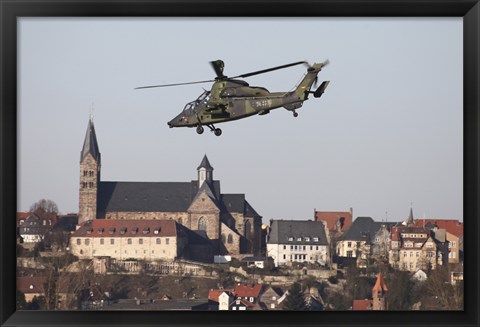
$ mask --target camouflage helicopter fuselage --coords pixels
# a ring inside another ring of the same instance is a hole
[[[320,71],[324,64],[320,63],[309,67],[306,74],[295,90],[288,92],[276,92],[272,93],[262,87],[252,87],[243,80],[234,79],[216,80],[212,86],[211,91],[206,91],[195,100],[187,104],[182,112],[167,124],[171,127],[197,127],[197,132],[201,134],[203,131],[202,125],[206,125],[213,131],[219,130],[213,127],[214,124],[235,120],[258,114],[262,115],[269,113],[271,109],[284,108],[294,112],[294,116],[297,115],[295,110],[301,107],[304,101],[308,99],[309,93],[314,93],[315,97],[319,97],[325,89],[329,82],[323,82],[316,92],[311,92],[310,90]]]

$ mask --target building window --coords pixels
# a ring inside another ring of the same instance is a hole
[[[156,238],[156,244],[161,244],[161,239],[160,238]]]
[[[314,237],[313,240],[314,242],[318,242],[319,240],[319,238],[318,237]]]
[[[297,239],[298,242],[301,242],[302,240],[301,236],[300,238],[299,236]]]
[[[139,240],[139,244],[143,244],[143,240],[141,237]]]
[[[76,243],[78,244],[76,245],[80,245],[81,243],[81,239],[77,239]]]
[[[347,257],[353,257],[353,251],[347,251]]]
[[[207,229],[207,223],[205,218],[203,217],[201,217],[198,222],[198,230],[206,231]]]
[[[283,245],[283,249],[285,250],[286,249],[286,245]]]
[[[310,242],[310,237],[305,237],[305,241],[308,242]]]
[[[168,239],[167,237],[165,241],[168,246],[169,243],[169,237]]]
[[[100,240],[100,244],[103,245],[104,244],[104,240],[102,237]]]
[[[113,241],[115,241],[112,237],[110,240],[110,244],[114,245],[112,244],[116,243]]]
[[[283,255],[283,259],[286,259],[286,255],[284,253]]]
[[[244,230],[244,237],[248,239],[250,238],[251,234],[251,224],[249,220],[248,219],[245,223]]]
[[[232,242],[233,244],[233,238],[231,234],[228,234],[227,239],[227,243],[231,244]]]
[[[130,239],[127,239],[127,243],[130,244],[132,244],[132,239],[128,238]]]
[[[348,242],[347,245],[349,247],[353,246],[352,245],[352,242]]]
[[[85,239],[85,245],[89,245],[90,241],[90,239]]]
[[[288,237],[288,241],[293,241],[293,237]]]

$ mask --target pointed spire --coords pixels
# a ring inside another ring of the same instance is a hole
[[[80,161],[82,161],[86,156],[86,155],[90,153],[95,160],[99,162],[100,160],[100,153],[97,141],[92,115],[90,115],[84,142],[83,147],[81,152],[81,156]]]
[[[412,207],[411,206],[410,211],[408,218],[402,222],[402,225],[406,226],[410,226],[414,224],[413,211]]]
[[[388,289],[384,280],[383,277],[382,273],[381,272],[377,275],[377,279],[375,284],[372,290],[377,292],[380,291],[384,292],[388,291]]]
[[[207,157],[206,154],[205,154],[203,158],[201,163],[200,164],[198,168],[197,166],[197,170],[203,168],[205,168],[207,170],[213,170],[213,167],[211,166]]]

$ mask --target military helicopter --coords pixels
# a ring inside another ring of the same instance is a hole
[[[315,91],[311,91],[312,84],[316,84],[318,74],[328,61],[311,65],[305,61],[301,61],[230,77],[224,76],[224,62],[220,60],[210,62],[216,74],[216,78],[212,80],[199,81],[173,84],[156,85],[137,87],[136,89],[176,86],[214,82],[210,90],[205,90],[197,99],[186,104],[181,113],[167,123],[170,128],[177,127],[195,127],[198,134],[203,134],[205,125],[217,136],[222,135],[222,130],[214,125],[220,123],[241,119],[255,115],[264,115],[275,109],[282,107],[293,112],[294,117],[298,116],[296,109],[300,108],[308,98],[309,94],[313,94],[314,98],[319,98],[324,92],[330,81],[323,81]],[[308,65],[306,74],[294,90],[287,92],[269,92],[265,87],[252,86],[240,79],[281,69],[301,64]]]

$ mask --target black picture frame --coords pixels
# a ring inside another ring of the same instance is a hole
[[[1,187],[0,194],[0,240],[0,320],[1,326],[174,326],[247,326],[251,325],[326,326],[416,325],[429,326],[478,326],[480,322],[478,272],[477,264],[480,260],[478,203],[480,203],[478,191],[479,137],[479,110],[480,6],[477,0],[329,0],[271,1],[195,0],[163,1],[159,0],[139,1],[128,0],[66,1],[29,0],[25,1],[0,0],[1,40],[0,50],[2,73],[1,85],[0,138],[1,147],[0,174]],[[17,18],[22,17],[97,17],[126,16],[241,17],[245,16],[308,17],[327,16],[348,17],[463,17],[464,63],[464,234],[465,261],[465,310],[457,312],[306,312],[247,312],[239,314],[228,312],[99,312],[49,311],[35,312],[15,310],[15,277],[16,257],[14,249],[15,239],[15,216],[17,209],[17,159],[16,155],[17,119]]]

